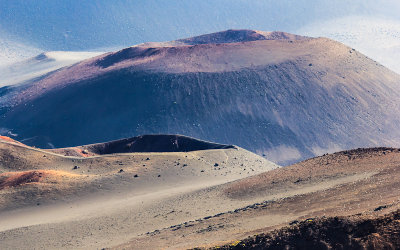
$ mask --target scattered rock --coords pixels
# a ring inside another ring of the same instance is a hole
[[[161,177],[161,175],[158,175],[158,177]]]
[[[75,170],[80,168],[78,166],[74,166],[73,169]]]
[[[124,172],[124,170],[122,169],[120,169],[119,172],[120,173]]]
[[[217,163],[215,163],[214,166],[215,167],[219,166],[219,164]]]
[[[374,211],[379,211],[383,209],[389,207],[386,205],[382,205],[384,206],[380,206],[374,209]]]
[[[140,177],[136,174],[135,173],[134,178]]]

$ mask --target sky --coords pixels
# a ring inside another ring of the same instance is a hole
[[[0,0],[0,44],[7,44],[8,48],[0,48],[0,52],[9,49],[18,55],[10,44],[10,40],[16,44],[45,51],[63,50],[84,51],[96,50],[107,51],[151,41],[166,41],[229,29],[252,29],[268,31],[275,30],[317,36],[329,36],[340,41],[337,29],[340,34],[341,27],[347,25],[346,34],[352,35],[357,26],[351,27],[353,18],[362,18],[359,20],[376,20],[373,22],[391,22],[395,30],[400,22],[400,1],[396,0],[313,0],[161,0],[96,0]],[[341,42],[354,43],[349,45],[362,48],[363,36],[351,41],[348,37]],[[369,35],[368,39],[371,40],[371,31],[364,27],[363,35]],[[387,36],[391,36],[389,31]]]

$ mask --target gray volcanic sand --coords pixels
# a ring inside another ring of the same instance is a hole
[[[348,216],[362,213],[374,218],[400,209],[400,185],[397,180],[400,176],[400,149],[372,149],[348,151],[315,158],[287,167],[277,169],[258,175],[215,187],[209,191],[208,197],[220,197],[217,204],[227,203],[227,197],[237,208],[215,216],[206,217],[199,221],[185,223],[133,238],[130,242],[119,246],[114,249],[183,249],[197,247],[207,247],[233,243],[238,240],[257,234],[264,233],[287,226],[293,221],[325,216]]]
[[[45,248],[49,249],[60,248],[97,248],[120,244],[137,235],[165,227],[224,211],[227,206],[202,206],[207,199],[206,191],[209,187],[221,184],[270,170],[278,166],[252,153],[237,147],[224,149],[210,149],[186,152],[144,153],[121,153],[84,157],[63,156],[55,153],[25,146],[18,143],[2,140],[0,153],[0,238],[2,249],[29,248]],[[213,147],[218,144],[209,144]]]
[[[240,148],[213,149],[185,152],[149,153],[121,153],[81,157],[65,156],[3,140],[0,144],[1,148],[0,183],[0,240],[4,249],[33,248],[96,249],[106,247],[121,249],[152,249],[167,248],[180,249],[201,246],[215,246],[241,239],[255,234],[280,228],[293,221],[318,216],[346,216],[360,213],[385,214],[399,208],[400,150],[389,148],[363,149],[342,152],[318,157],[282,169],[262,158]],[[23,175],[35,171],[36,175]],[[130,140],[116,141],[123,144]],[[377,207],[385,207],[374,213]]]

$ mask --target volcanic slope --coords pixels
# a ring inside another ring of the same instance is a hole
[[[1,131],[17,135],[15,139],[40,147],[64,147],[113,140],[120,138],[154,133],[183,134],[206,140],[238,145],[259,154],[265,154],[269,160],[285,164],[325,153],[351,148],[377,146],[400,146],[400,76],[347,46],[329,39],[302,37],[279,32],[269,32],[230,30],[193,38],[180,40],[155,46],[143,44],[93,58],[53,73],[44,78],[30,84],[13,88],[8,86],[0,89],[1,101]]]
[[[368,246],[368,244],[399,244],[398,217],[400,209],[400,185],[398,181],[400,174],[400,149],[388,148],[368,148],[340,152],[307,160],[296,164],[210,188],[204,197],[219,197],[220,203],[227,203],[227,199],[236,204],[236,209],[208,216],[198,220],[179,224],[132,238],[129,242],[114,247],[111,249],[185,249],[197,247],[206,248],[224,245],[223,249],[248,249],[254,245],[254,249],[284,249],[286,245],[292,250],[295,245],[301,249],[320,248],[324,249],[329,246],[346,247]],[[204,193],[198,193],[198,198],[203,197]],[[277,248],[277,244],[283,244]]]
[[[299,222],[295,222],[290,226],[265,234],[261,234],[250,237],[241,241],[236,241],[232,243],[210,249],[263,249],[267,250],[278,249],[400,249],[400,209],[384,216],[379,216],[371,214],[340,217],[336,217],[309,219]]]
[[[30,147],[6,137],[0,137],[0,233],[1,249],[57,249],[61,248],[78,249],[98,248],[121,244],[140,234],[229,210],[235,207],[235,203],[224,202],[218,205],[218,197],[207,197],[207,205],[202,206],[205,196],[197,196],[197,192],[207,194],[210,187],[257,174],[280,167],[259,156],[235,146],[212,143],[182,136],[170,135],[149,135],[106,143],[62,149],[44,150]],[[22,241],[20,233],[24,235]]]
[[[0,183],[1,206],[0,211],[0,240],[4,249],[38,248],[60,249],[96,249],[106,247],[118,249],[156,249],[163,248],[178,249],[198,247],[209,247],[236,242],[250,236],[266,233],[290,225],[297,225],[298,221],[321,221],[316,217],[352,216],[360,214],[374,218],[400,209],[400,166],[400,150],[392,148],[375,148],[350,150],[311,159],[284,168],[280,168],[258,156],[235,146],[212,144],[206,149],[195,151],[155,153],[129,151],[148,148],[152,151],[160,147],[156,145],[169,145],[167,149],[176,150],[175,140],[181,145],[204,146],[208,143],[185,137],[168,135],[160,137],[158,143],[152,135],[100,144],[53,150],[43,150],[32,148],[6,138],[0,144],[2,153]],[[124,148],[121,153],[105,154],[100,149]],[[80,148],[85,157],[62,156]]]

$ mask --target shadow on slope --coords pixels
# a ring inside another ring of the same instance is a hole
[[[62,149],[55,149],[50,151],[67,155],[73,155],[84,156],[101,155],[121,153],[144,152],[185,152],[203,150],[236,148],[232,145],[228,145],[220,144],[204,141],[189,137],[178,135],[167,135],[144,135],[131,138],[128,138],[107,142],[75,147]]]

